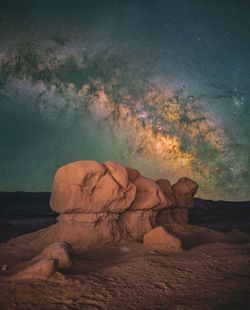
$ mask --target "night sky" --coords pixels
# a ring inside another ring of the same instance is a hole
[[[200,184],[198,195],[205,198],[232,200],[250,200],[250,1],[230,0],[215,1],[211,0],[99,1],[95,0],[87,1],[68,0],[56,1],[7,1],[1,1],[0,32],[0,191],[43,191],[50,190],[55,171],[62,164],[79,159],[114,160],[137,168],[144,174],[154,178],[164,177],[173,182],[181,176],[189,176]]]

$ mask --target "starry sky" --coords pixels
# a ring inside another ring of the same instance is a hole
[[[50,190],[54,173],[58,167],[70,161],[82,159],[112,160],[136,167],[144,174],[154,178],[165,177],[172,182],[184,175],[191,177],[200,184],[199,196],[207,198],[230,200],[250,200],[250,160],[250,2],[246,0],[163,0],[149,1],[145,0],[109,1],[92,0],[1,1],[0,33],[0,191],[43,191]]]

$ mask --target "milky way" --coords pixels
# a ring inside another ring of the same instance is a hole
[[[173,182],[181,176],[186,175],[196,180],[200,185],[199,195],[206,198],[236,200],[249,199],[250,163],[249,159],[250,143],[250,79],[250,26],[247,14],[248,1],[223,1],[218,4],[212,1],[180,1],[38,1],[35,8],[30,1],[19,1],[2,7],[1,24],[0,63],[1,68],[0,83],[0,190],[16,190],[35,191],[50,190],[53,174],[60,165],[78,159],[112,160],[136,167],[144,174],[154,178],[165,177]]]

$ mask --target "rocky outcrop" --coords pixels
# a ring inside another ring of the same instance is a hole
[[[115,244],[123,240],[142,241],[144,236],[161,223],[162,214],[166,223],[175,222],[177,217],[176,212],[191,207],[193,196],[197,189],[196,183],[186,178],[182,178],[173,186],[165,179],[155,181],[140,174],[137,170],[109,161],[103,164],[89,160],[70,163],[58,169],[55,175],[50,202],[51,208],[59,214],[56,224],[45,229],[10,240],[6,246],[12,251],[17,248],[21,250],[18,255],[27,255],[27,253],[39,254],[39,259],[56,258],[60,254],[59,267],[70,266],[70,260],[67,253],[66,244],[70,245],[75,254],[92,248],[96,248]],[[168,220],[166,214],[170,214]]]
[[[181,178],[172,187],[167,178],[155,181],[142,175],[136,170],[110,161],[103,164],[93,161],[77,161],[61,167],[56,173],[50,202],[53,210],[59,213],[56,224],[44,229],[12,239],[7,243],[0,246],[0,251],[4,251],[6,257],[12,256],[22,261],[29,262],[29,266],[12,276],[9,280],[30,279],[48,279],[53,275],[58,275],[58,270],[72,267],[71,251],[76,254],[95,248],[101,248],[109,245],[113,246],[125,240],[130,241],[143,242],[145,248],[161,253],[176,252],[198,245],[214,242],[233,243],[245,243],[250,241],[249,236],[238,231],[232,231],[227,234],[216,232],[206,228],[192,226],[187,223],[187,210],[193,206],[193,198],[198,188],[195,182],[187,178]]]

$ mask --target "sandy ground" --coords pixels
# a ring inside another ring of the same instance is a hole
[[[74,266],[65,271],[58,273],[48,281],[38,280],[26,280],[11,282],[6,280],[6,276],[10,275],[26,266],[27,262],[15,262],[15,257],[7,258],[0,254],[0,261],[1,265],[5,263],[10,267],[5,271],[1,271],[0,282],[0,309],[82,309],[134,309],[153,309],[249,309],[250,301],[250,244],[241,245],[216,243],[199,246],[183,252],[162,255],[151,251],[141,244],[130,243],[115,247],[91,251],[74,258]]]

